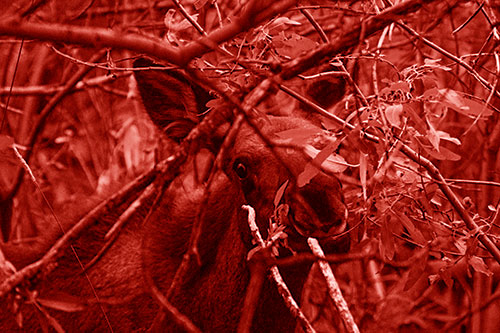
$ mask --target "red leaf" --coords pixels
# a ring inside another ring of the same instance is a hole
[[[360,161],[360,166],[359,170],[360,176],[360,180],[362,187],[364,200],[366,201],[367,197],[366,185],[367,175],[367,154],[362,153],[359,155]]]
[[[395,105],[387,105],[385,109],[385,115],[387,119],[392,126],[400,128],[401,126],[401,118],[400,118],[403,111],[403,107],[400,103]]]
[[[383,257],[391,261],[394,257],[395,251],[395,246],[393,237],[391,229],[389,225],[390,216],[386,215],[384,220],[381,226],[381,239],[379,243],[379,250],[382,256]]]
[[[439,94],[441,95],[442,101],[445,105],[454,110],[458,112],[466,115],[477,116],[489,116],[494,112],[488,108],[486,104],[482,104],[477,102],[470,99],[464,94],[460,92],[455,91],[451,89],[440,89]]]
[[[274,205],[276,208],[279,204],[282,198],[287,186],[289,181],[287,179],[280,187],[276,193],[274,201]]]
[[[408,82],[404,81],[397,81],[399,82],[395,82],[390,85],[390,90],[394,91],[399,90],[406,92],[410,92],[410,86]]]
[[[408,232],[410,236],[413,240],[419,244],[424,245],[426,242],[425,238],[419,229],[417,229],[413,223],[406,215],[402,214],[398,214],[396,213],[397,216],[401,222]]]
[[[87,303],[81,298],[64,293],[61,292],[49,298],[36,298],[37,302],[46,307],[66,312],[75,312],[82,311],[86,309]]]
[[[303,171],[297,176],[297,185],[302,188],[305,185],[321,171],[317,166],[320,166],[332,172],[343,172],[347,167],[347,163],[340,155],[332,155],[339,145],[339,141],[335,141],[330,141],[321,151],[317,151],[314,147],[307,145],[305,147],[305,153],[314,159],[306,164]]]
[[[307,143],[310,138],[318,133],[318,128],[310,127],[302,127],[304,128],[299,128],[287,130],[281,132],[275,133],[279,138],[291,144],[302,146]]]
[[[473,268],[476,272],[479,272],[484,274],[488,276],[490,276],[493,274],[483,260],[483,259],[477,256],[471,256],[468,261],[469,261],[469,263]]]
[[[428,257],[428,251],[424,248],[417,252],[414,257],[415,259],[410,268],[408,272],[408,277],[403,290],[406,291],[413,287],[417,281],[421,278],[425,271]]]

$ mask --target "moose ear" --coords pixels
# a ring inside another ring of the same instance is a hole
[[[322,76],[307,83],[304,93],[314,102],[326,110],[342,100],[346,92],[346,81],[345,76],[341,75],[342,71],[340,67],[330,64],[326,66],[322,66],[320,73],[329,72],[329,75]],[[307,106],[303,105],[302,106],[306,111],[310,110]],[[317,74],[315,71],[309,74]],[[338,75],[334,75],[334,72],[338,72]]]
[[[330,108],[330,107],[341,100],[345,94],[345,79],[341,77],[335,77],[333,78],[325,79],[321,79],[314,82],[307,87],[307,95],[312,98],[314,102],[319,103],[317,104],[326,109]]]
[[[158,65],[147,59],[139,58],[134,63],[134,68],[140,68],[149,67],[154,69],[135,71],[134,75],[137,82],[139,92],[146,110],[154,124],[170,138],[175,141],[179,142],[186,137],[189,132],[201,121],[201,116],[206,110],[206,103],[212,98],[208,92],[196,83],[189,79],[181,70],[173,69],[165,70],[155,69]]]

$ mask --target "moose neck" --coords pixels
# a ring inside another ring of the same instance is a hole
[[[212,188],[212,197],[218,200],[209,201],[210,212],[203,216],[202,235],[198,245],[202,264],[200,268],[194,260],[191,264],[191,269],[181,285],[173,291],[170,301],[204,331],[220,332],[225,331],[235,331],[238,324],[250,276],[247,264],[248,244],[242,240],[241,228],[245,221],[239,220],[237,211],[241,205],[234,202],[238,195],[233,188],[218,188],[217,183]],[[168,291],[174,275],[188,246],[194,215],[181,218],[177,215],[175,220],[169,218],[176,209],[168,201],[168,193],[165,203],[169,210],[157,211],[169,220],[158,224],[144,237],[147,241],[144,251],[144,268],[152,277],[154,282],[165,295]],[[279,295],[273,282],[266,280],[260,295],[259,304],[254,318],[252,330],[257,332],[262,331],[293,331],[295,323]],[[297,267],[281,271],[296,300],[300,298],[300,294],[308,271],[305,267]],[[198,200],[194,191],[185,200]],[[177,194],[176,201],[181,200]]]

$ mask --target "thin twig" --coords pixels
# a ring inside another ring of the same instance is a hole
[[[311,24],[318,33],[321,39],[324,43],[328,43],[330,41],[329,40],[326,34],[322,28],[312,15],[308,10],[309,9],[301,8],[300,11],[306,18]]]
[[[178,0],[171,0],[175,7],[179,10],[182,15],[198,32],[200,34],[203,36],[207,36],[207,34],[201,26],[193,18],[187,11],[180,3]]]
[[[300,56],[283,66],[283,70],[279,77],[285,80],[290,79],[303,72],[311,68],[316,66],[326,59],[337,55],[348,50],[353,47],[359,44],[362,29],[361,25],[357,25],[352,29],[344,33],[338,38],[330,43],[321,45],[317,49],[302,56]],[[364,36],[365,38],[384,28],[388,25],[393,23],[399,16],[407,15],[420,9],[424,5],[437,1],[435,0],[411,0],[402,2],[383,11],[379,15],[370,16],[364,24]]]
[[[101,28],[83,27],[72,25],[38,23],[30,22],[16,18],[8,19],[0,21],[0,35],[5,35],[76,44],[94,47],[111,47],[145,53],[184,68],[192,59],[212,50],[214,46],[231,39],[237,35],[287,10],[295,4],[296,0],[286,0],[274,2],[270,5],[257,0],[252,0],[239,17],[233,18],[232,22],[182,47],[177,48],[166,45],[162,40],[135,34]]]
[[[150,199],[156,194],[156,190],[155,183],[151,183],[140,195],[121,215],[105,235],[104,239],[106,242],[101,248],[97,254],[85,265],[85,271],[88,271],[93,265],[99,261],[99,260],[114,243],[120,234],[120,232],[133,215],[136,213],[139,208],[145,206]]]
[[[195,333],[200,333],[201,331],[187,316],[182,313],[174,306],[170,302],[156,286],[152,279],[150,275],[146,275],[146,283],[149,287],[152,293],[156,300],[160,303],[162,307],[161,309],[167,312],[175,323],[188,332]],[[163,320],[163,316],[160,315],[155,318],[151,327],[150,326],[150,331],[161,331],[161,321]],[[159,311],[159,314],[163,314],[163,311]]]
[[[267,270],[266,259],[263,255],[259,256],[262,251],[258,251],[248,260],[248,265],[250,269],[250,280],[247,287],[241,315],[237,331],[239,333],[249,333],[251,330],[253,320],[255,312],[259,303],[259,298],[261,293],[262,287],[264,284]],[[266,251],[267,256],[271,255]]]
[[[238,117],[235,121],[230,131],[226,137],[222,146],[218,154],[210,175],[204,187],[204,192],[202,200],[197,208],[198,212],[192,228],[188,250],[184,255],[182,261],[177,270],[171,283],[166,296],[169,300],[174,296],[174,292],[183,290],[178,286],[182,286],[183,281],[189,280],[186,277],[190,268],[193,264],[193,258],[196,259],[197,266],[201,266],[202,264],[198,249],[198,243],[201,236],[201,232],[203,228],[203,221],[202,214],[205,212],[203,208],[207,206],[211,194],[210,190],[210,186],[213,182],[218,174],[217,171],[221,169],[220,167],[221,161],[227,153],[228,149],[233,143],[244,118]]]
[[[277,286],[279,292],[286,304],[290,311],[295,317],[299,322],[304,330],[309,333],[315,332],[314,328],[311,325],[295,301],[279,272],[277,265],[273,265],[270,269],[271,275]],[[255,211],[252,207],[247,205],[243,205],[242,208],[248,212],[248,224],[250,228],[251,232],[253,238],[260,247],[264,248],[268,245],[264,241],[261,235],[258,227],[255,220]]]
[[[0,96],[6,95],[19,96],[42,95],[53,95],[63,90],[66,85],[62,86],[54,85],[34,85],[36,86],[19,87],[13,87],[11,92],[8,87],[0,88]],[[71,91],[76,91],[84,89],[90,87],[99,86],[106,83],[112,83],[118,79],[118,78],[129,77],[131,73],[127,72],[119,72],[112,75],[104,75],[82,80],[75,85]],[[108,67],[107,70],[111,70]]]
[[[14,144],[12,147],[16,156],[17,156],[21,163],[23,167],[29,175],[32,181],[35,185],[38,191],[41,195],[45,203],[49,209],[53,217],[60,229],[63,234],[65,234],[65,230],[56,214],[55,213],[47,198],[41,189],[39,183],[33,173],[31,169],[27,163],[23,158],[15,146]],[[110,322],[106,312],[103,306],[99,296],[87,272],[85,272],[83,264],[75,248],[70,244],[70,248],[77,262],[81,269],[84,273],[85,278],[89,285],[93,295],[104,318],[107,326],[112,333],[113,329]]]
[[[330,296],[337,308],[346,328],[348,332],[353,333],[359,333],[359,330],[349,309],[347,303],[342,295],[342,293],[329,264],[324,260],[319,260],[319,265],[322,272],[326,280],[329,293]],[[320,258],[324,258],[324,253],[318,242],[316,238],[308,238],[307,242],[313,253]]]
[[[464,68],[480,83],[487,89],[490,91],[494,91],[496,96],[500,98],[500,92],[496,91],[494,86],[485,79],[472,67],[461,59],[453,54],[449,52],[422,36],[410,27],[405,24],[401,22],[397,22],[397,24],[411,35],[419,39],[425,44],[448,58],[452,60]]]

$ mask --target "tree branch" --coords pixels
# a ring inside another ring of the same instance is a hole
[[[305,71],[316,66],[326,58],[335,56],[359,44],[362,29],[365,38],[384,28],[391,23],[395,22],[403,16],[417,11],[425,4],[429,4],[437,0],[411,0],[402,2],[385,10],[379,14],[370,17],[365,21],[360,24],[330,43],[321,45],[314,52],[306,54],[291,61],[287,64],[283,66],[283,70],[280,76],[283,80],[288,80]]]
[[[274,2],[271,6],[258,0],[252,0],[239,18],[233,18],[230,23],[197,40],[182,47],[176,48],[168,45],[159,39],[143,36],[136,34],[100,28],[86,27],[49,23],[34,23],[16,18],[0,22],[0,35],[12,36],[58,42],[62,42],[99,48],[104,47],[111,47],[129,50],[150,55],[173,64],[183,67],[193,59],[213,49],[212,46],[216,46],[257,25],[285,11],[296,4],[296,0],[286,0],[278,2]]]

